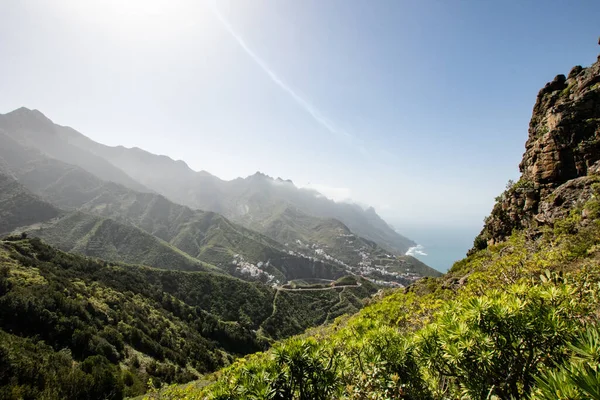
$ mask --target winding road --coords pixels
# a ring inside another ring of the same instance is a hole
[[[276,290],[281,291],[321,291],[338,289],[349,288],[356,288],[361,286],[361,285],[360,281],[359,283],[358,281],[356,285],[347,285],[333,286],[321,288],[309,288],[311,287],[303,288],[289,288],[277,287]]]

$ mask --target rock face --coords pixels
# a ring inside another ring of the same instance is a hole
[[[565,216],[571,209],[584,202],[593,195],[592,184],[599,181],[600,167],[600,55],[598,61],[588,68],[577,66],[572,69],[567,77],[559,74],[538,93],[529,128],[529,134],[524,155],[519,167],[522,175],[518,182],[509,185],[504,193],[499,196],[491,214],[487,219],[483,231],[475,240],[474,250],[484,248],[488,245],[503,241],[516,229],[529,229],[533,231],[543,225],[552,225],[557,218]]]

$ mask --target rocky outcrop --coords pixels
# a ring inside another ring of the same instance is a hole
[[[532,234],[542,225],[552,225],[557,218],[563,217],[574,208],[588,200],[593,194],[592,185],[599,181],[600,167],[600,55],[598,61],[588,68],[575,66],[567,76],[558,75],[538,93],[529,127],[529,134],[524,155],[519,167],[522,175],[518,182],[509,184],[505,192],[499,196],[490,216],[486,220],[483,232],[475,239],[474,250],[505,240],[516,229],[529,229]]]

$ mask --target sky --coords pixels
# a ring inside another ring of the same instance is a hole
[[[0,114],[22,106],[38,109],[58,124],[67,125],[104,144],[136,147],[184,161],[194,170],[205,170],[225,180],[260,172],[315,188],[336,200],[349,200],[372,206],[399,231],[423,244],[439,237],[430,247],[457,241],[463,255],[508,180],[519,178],[518,164],[523,154],[531,112],[538,90],[558,73],[567,74],[573,65],[590,65],[600,52],[600,1],[568,1],[364,0],[220,0],[190,1],[176,0],[0,0]]]

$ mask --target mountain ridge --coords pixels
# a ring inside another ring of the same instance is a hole
[[[62,209],[81,211],[135,226],[195,258],[213,265],[227,265],[230,273],[247,270],[230,264],[236,252],[231,253],[217,248],[193,243],[205,237],[205,233],[192,226],[204,226],[200,216],[204,212],[196,211],[184,206],[178,206],[155,192],[139,191],[114,183],[101,180],[81,167],[54,159],[30,144],[13,138],[21,131],[10,133],[6,131],[10,126],[0,122],[0,139],[5,145],[0,151],[0,160],[8,171],[36,194]],[[337,278],[347,270],[356,270],[361,264],[360,271],[382,282],[392,281],[406,283],[424,275],[437,276],[438,272],[419,262],[411,256],[395,255],[348,231],[348,227],[326,223],[327,219],[312,217],[284,201],[271,201],[263,189],[274,185],[297,190],[293,184],[282,180],[278,181],[261,173],[257,173],[248,178],[239,180],[244,185],[250,185],[247,207],[253,207],[254,213],[240,212],[245,222],[241,225],[264,234],[279,243],[272,242],[267,246],[279,249],[274,259],[281,263],[292,263],[298,265],[283,274],[271,264],[264,264],[273,256],[272,252],[255,253],[250,259],[245,255],[244,263],[249,262],[250,271],[259,271],[255,263],[261,262],[269,279],[285,282],[285,274],[292,274],[286,278],[311,278],[316,271],[326,274],[320,278]],[[293,272],[300,266],[291,258],[302,259],[312,272],[305,277]],[[55,135],[74,134],[86,141],[90,140],[71,129],[58,126],[50,134]],[[241,230],[226,222],[229,232],[237,231],[242,236],[248,238],[259,237],[248,230]],[[35,121],[27,124],[22,114],[28,111],[22,108],[17,114],[17,122],[35,128]],[[159,209],[168,212],[156,227],[151,218],[158,218]],[[177,165],[165,156],[168,166],[179,168],[187,168],[184,163]],[[52,231],[48,230],[44,238],[58,245],[51,237]],[[81,246],[67,246],[61,242],[61,248],[70,250]],[[46,127],[51,122],[43,116],[42,126]],[[145,210],[147,218],[138,213],[148,206],[152,207]],[[373,210],[364,215],[378,218]],[[44,132],[35,132],[30,135],[43,136]],[[43,114],[32,111],[36,119]],[[66,219],[57,223],[69,225]],[[234,217],[233,221],[239,224],[240,220]],[[228,241],[227,236],[221,236],[222,240]],[[346,239],[351,233],[354,239]]]
[[[144,263],[169,269],[177,266],[164,256],[171,253],[184,269],[205,269],[201,264],[189,262],[179,251],[206,264],[216,266],[236,276],[282,284],[291,279],[306,278],[337,279],[355,267],[314,250],[292,246],[288,248],[272,239],[232,223],[223,217],[212,212],[197,211],[175,203],[156,193],[138,192],[113,182],[107,182],[78,167],[48,157],[32,148],[27,148],[0,132],[0,137],[5,145],[0,149],[0,159],[4,160],[10,171],[23,185],[44,200],[68,212],[79,211],[96,216],[83,218],[71,215],[52,222],[53,226],[22,228],[29,233],[41,237],[62,249],[107,258],[111,260],[133,262],[136,253]],[[407,256],[389,262],[390,265],[403,266],[402,272],[394,272],[375,278],[405,284],[420,276],[437,273]],[[114,242],[110,232],[121,235],[129,231],[128,242],[123,247]],[[147,257],[136,250],[132,243],[144,243],[153,249]],[[88,246],[89,234],[95,243],[101,247]],[[106,234],[104,238],[97,237],[98,232]],[[97,225],[107,229],[94,230]],[[137,236],[132,234],[139,229]],[[381,268],[369,271],[376,272]]]
[[[11,136],[14,140],[27,146],[35,148],[52,158],[71,164],[78,165],[103,179],[113,181],[135,190],[142,191],[151,191],[104,159],[82,149],[78,151],[74,147],[56,140],[61,137],[64,131],[71,129],[54,124],[51,120],[38,110],[32,110],[22,107],[6,114],[0,114],[0,129]]]
[[[322,195],[314,196],[318,192],[313,189],[297,188],[291,180],[275,179],[259,171],[245,178],[237,178],[229,181],[223,180],[205,171],[193,171],[183,160],[176,160],[164,155],[156,155],[136,147],[128,148],[121,146],[112,147],[98,143],[71,128],[58,125],[59,129],[53,129],[66,142],[102,158],[145,186],[152,189],[178,203],[205,210],[218,212],[241,223],[246,223],[239,211],[245,200],[248,181],[267,179],[271,182],[289,184],[300,193],[304,193],[304,198],[298,201],[286,200],[301,209],[309,207],[305,212],[316,217],[331,217],[339,219],[358,235],[377,242],[383,247],[399,255],[403,254],[415,243],[399,234],[370,207],[365,210],[360,206],[352,204],[339,204]],[[313,205],[308,204],[311,197],[318,197]],[[20,114],[26,112],[27,108],[21,108]],[[282,196],[280,191],[277,195]]]

